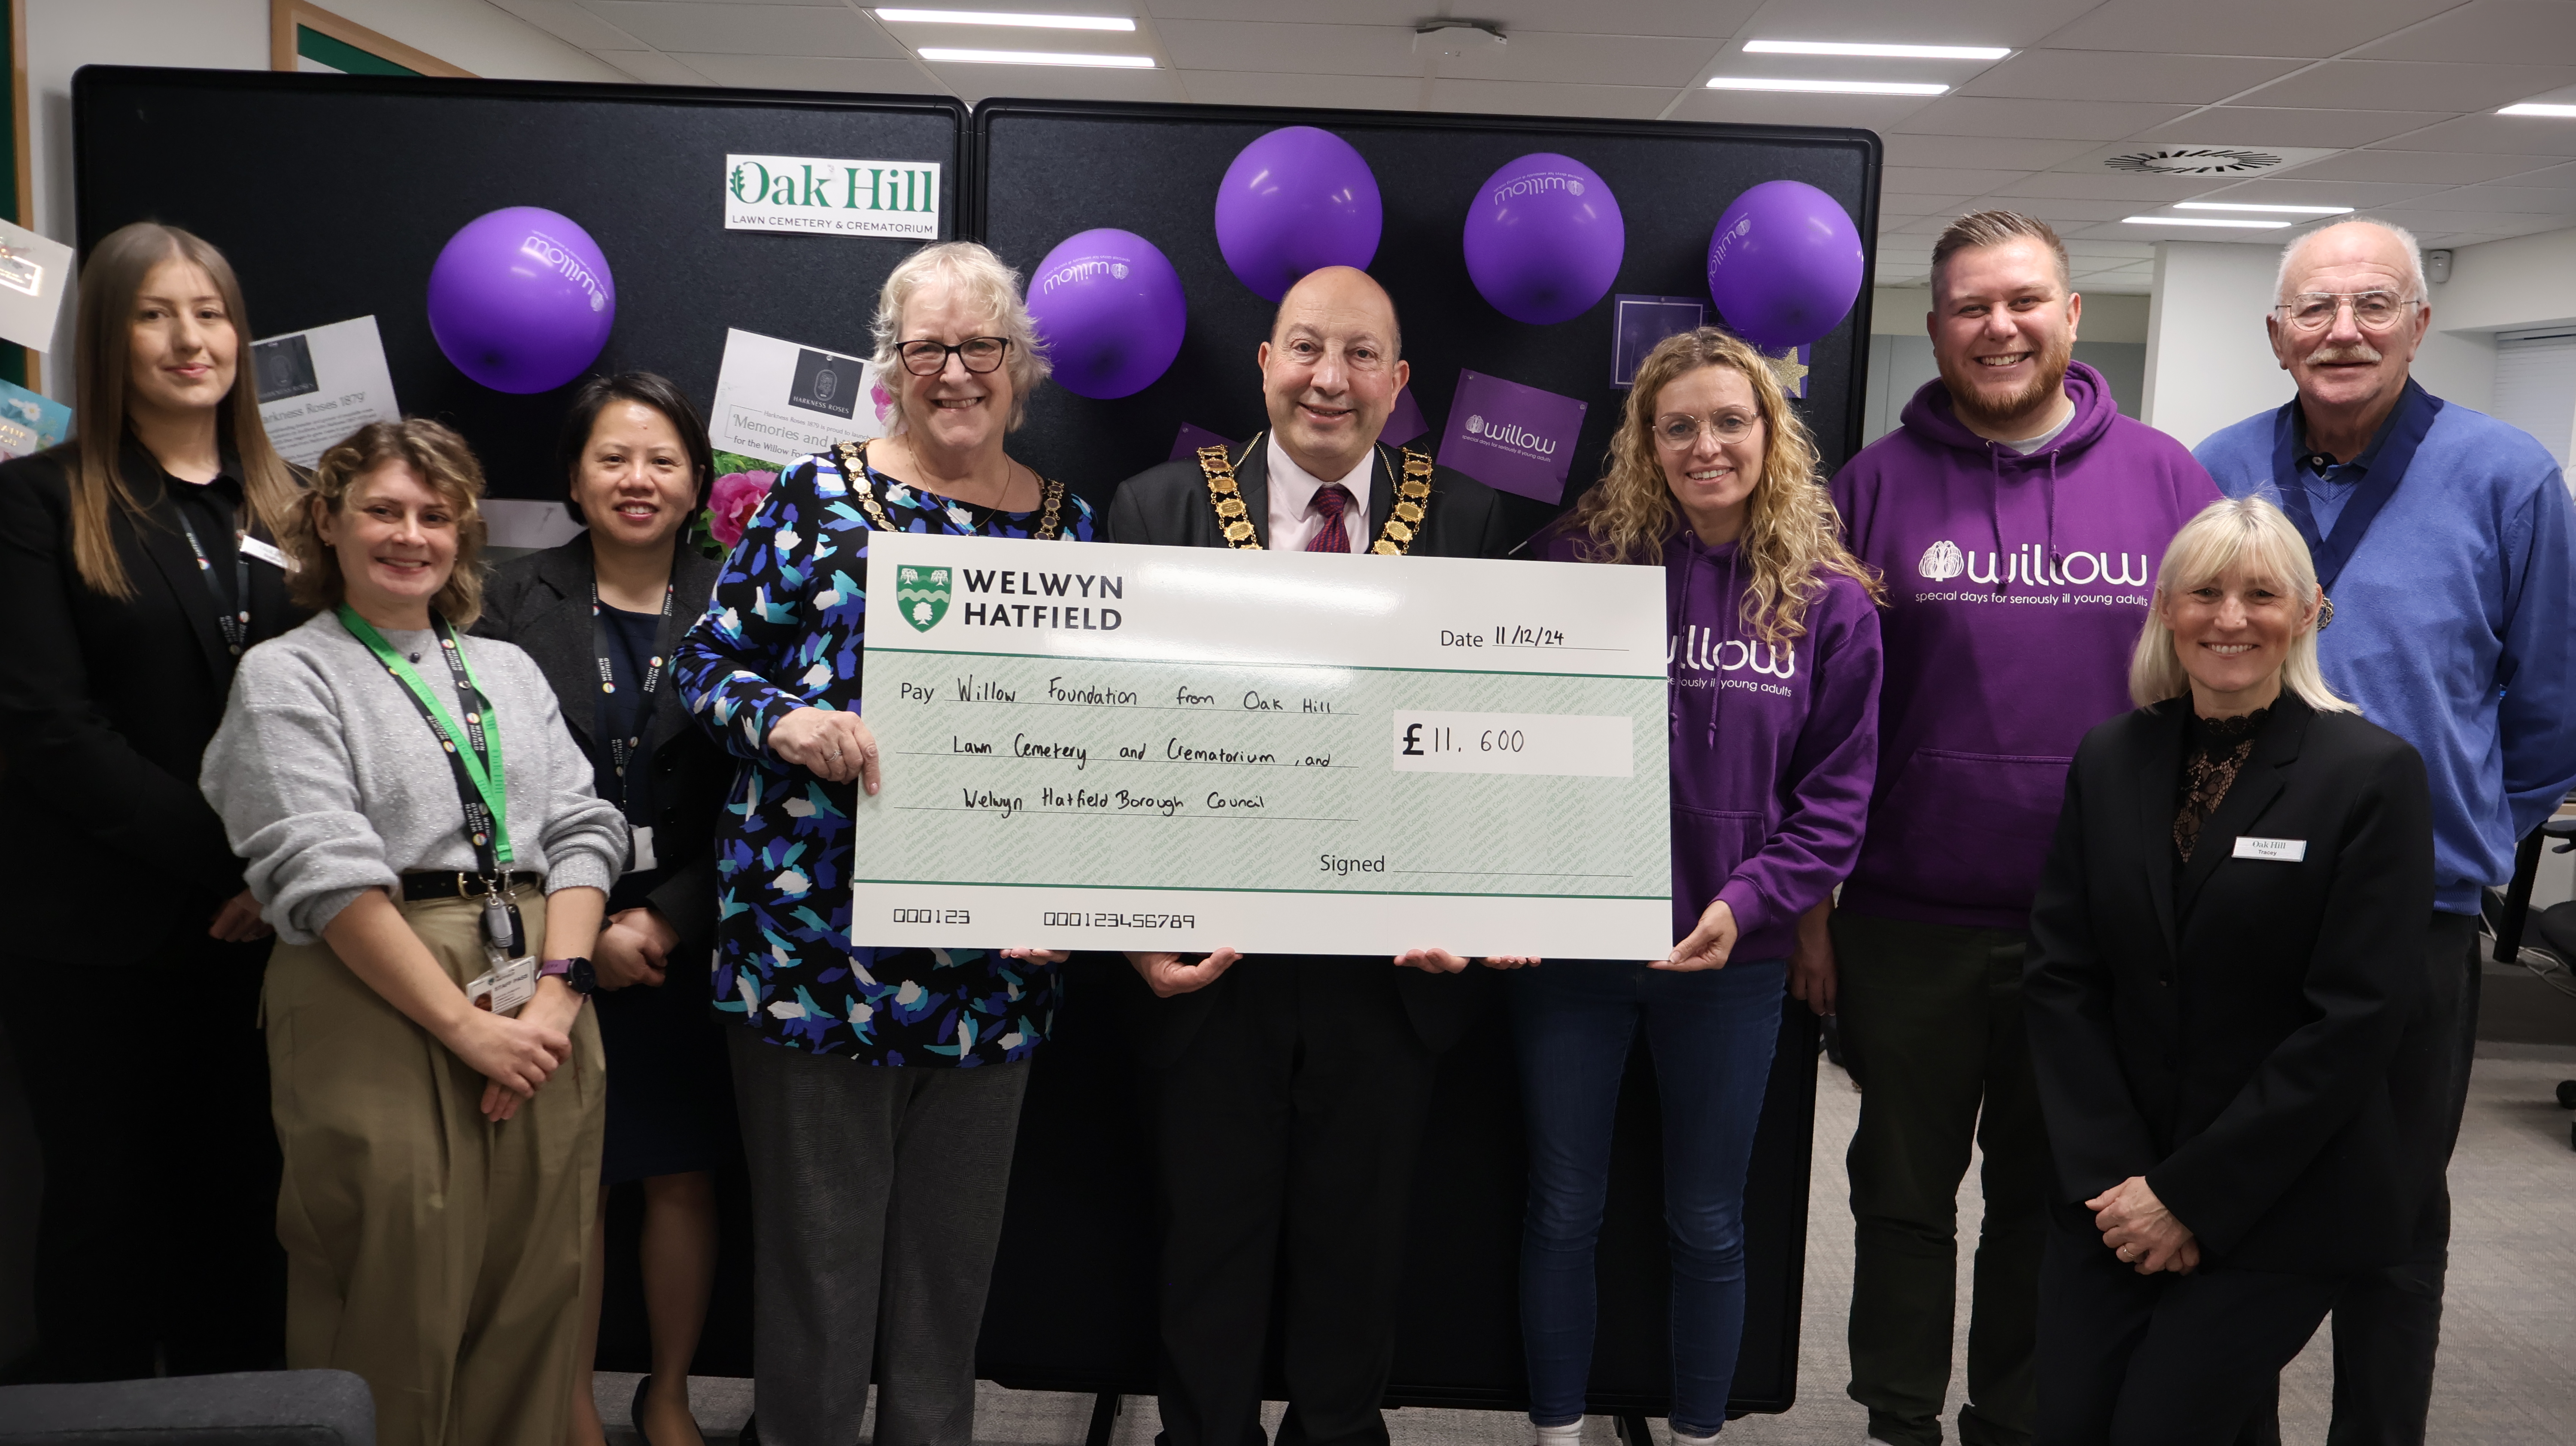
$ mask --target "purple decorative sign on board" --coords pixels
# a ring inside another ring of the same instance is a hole
[[[1619,294],[1614,299],[1614,355],[1611,386],[1621,389],[1632,387],[1637,370],[1654,347],[1666,338],[1697,329],[1707,321],[1708,303],[1697,298]]]
[[[1462,369],[1437,461],[1493,487],[1554,505],[1561,500],[1574,444],[1588,408],[1584,402],[1514,382]]]
[[[1169,460],[1177,461],[1195,457],[1199,449],[1210,446],[1221,446],[1231,449],[1236,445],[1234,440],[1219,435],[1190,423],[1183,422],[1179,428]]]
[[[1399,391],[1378,439],[1382,443],[1399,446],[1423,435],[1430,428],[1408,385]]]

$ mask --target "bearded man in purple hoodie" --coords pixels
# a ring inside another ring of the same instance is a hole
[[[1985,1212],[1977,1248],[1961,1440],[1971,1446],[2022,1446],[2034,1437],[2037,1279],[2046,1230],[2048,1153],[2023,1023],[2021,980],[2029,914],[2075,749],[2089,728],[2129,708],[2127,662],[2152,598],[2153,568],[2180,527],[2220,493],[2180,443],[2120,413],[2101,374],[2070,358],[2081,310],[2060,240],[2043,221],[2000,210],[1960,218],[1935,243],[1928,327],[1941,374],[1906,405],[1901,427],[1852,458],[1831,484],[1852,551],[1887,579],[1880,757],[1861,856],[1838,901],[1803,919],[1790,987],[1821,1012],[1839,1012],[1842,1047],[1864,1099],[1847,1161],[1856,1231],[1850,1394],[1869,1409],[1871,1440],[1894,1446],[1938,1446],[1953,1343],[1958,1191],[1974,1144],[1982,1147]]]

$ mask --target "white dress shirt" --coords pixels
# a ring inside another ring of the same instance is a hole
[[[1302,552],[1322,529],[1322,519],[1313,509],[1313,500],[1325,484],[1308,473],[1292,459],[1273,430],[1267,438],[1268,548],[1275,551]],[[1376,454],[1373,446],[1356,468],[1337,481],[1353,498],[1342,519],[1353,555],[1369,551],[1370,483]]]

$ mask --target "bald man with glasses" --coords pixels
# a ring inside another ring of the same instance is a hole
[[[2576,780],[2576,514],[2554,458],[2525,431],[2432,395],[2409,375],[2433,312],[2416,242],[2401,228],[2351,220],[2300,237],[2285,250],[2267,328],[2274,354],[2298,387],[2294,400],[2213,434],[2194,453],[2230,497],[2261,493],[2280,503],[2306,539],[2331,610],[2318,641],[2326,682],[2421,752],[2431,781],[2436,872],[2427,928],[2428,1007],[2409,1032],[2388,1086],[2421,1171],[2416,1260],[2364,1278],[2342,1295],[2334,1312],[2336,1384],[2330,1446],[2422,1442],[2439,1330],[2451,1216],[2444,1176],[2463,1113],[2479,1009],[2477,922],[2486,889],[2510,879],[2518,841],[2548,817]]]

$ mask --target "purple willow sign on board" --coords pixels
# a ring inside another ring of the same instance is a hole
[[[1430,427],[1408,386],[1399,390],[1386,421],[1382,427],[1378,440],[1384,444],[1400,446],[1424,434]]]
[[[1588,407],[1584,402],[1514,382],[1462,369],[1437,461],[1493,487],[1553,505],[1561,500],[1574,445]]]
[[[1169,460],[1176,461],[1193,458],[1202,447],[1223,446],[1230,450],[1236,445],[1235,441],[1185,421],[1180,424]]]

